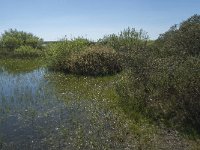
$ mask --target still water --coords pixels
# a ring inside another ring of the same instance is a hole
[[[9,63],[0,63],[0,149],[5,150],[18,150],[63,149],[132,149],[134,144],[132,140],[127,127],[127,123],[119,119],[119,115],[110,110],[110,106],[115,107],[108,99],[117,99],[113,89],[114,77],[103,78],[79,77],[49,72],[42,66],[34,67],[27,64],[30,68],[24,70],[22,65],[18,68],[12,67],[22,62]]]

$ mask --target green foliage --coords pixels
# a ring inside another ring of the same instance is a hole
[[[10,29],[9,31],[5,31],[2,35],[1,41],[3,46],[4,47],[10,49],[8,50],[13,50],[20,47],[20,46],[25,45],[30,46],[34,48],[41,48],[42,43],[42,39],[39,38],[30,33],[28,33],[21,31]]]
[[[30,33],[28,33],[21,31],[10,29],[9,31],[5,31],[2,35],[0,40],[0,44],[1,46],[0,51],[2,54],[13,55],[15,54],[25,56],[27,53],[29,57],[30,56],[33,54],[33,50],[39,49],[40,51],[42,48],[42,46],[43,40],[37,37]],[[27,48],[27,50],[24,49]],[[30,50],[30,52],[27,51]],[[22,52],[22,54],[19,53]],[[36,56],[35,54],[34,56]]]
[[[105,45],[108,45],[112,47],[116,50],[121,52],[125,52],[126,53],[132,51],[138,51],[146,48],[148,39],[148,34],[147,36],[146,32],[141,29],[140,31],[136,31],[136,29],[128,27],[129,28],[125,29],[118,34],[117,35],[115,34],[109,35],[104,37],[103,39],[99,40],[99,42]]]
[[[175,58],[171,57],[166,59],[158,59],[154,61],[155,69],[151,73],[147,86],[147,92],[148,96],[147,103],[149,103],[150,108],[152,107],[158,111],[151,111],[154,117],[158,116],[158,115],[162,116],[166,120],[176,126],[185,125],[185,126],[194,128],[200,132],[199,126],[200,126],[199,116],[200,114],[200,103],[199,99],[200,95],[200,61],[199,57]]]
[[[71,64],[69,69],[71,73],[72,72],[77,74],[88,75],[95,75],[93,76],[101,75],[114,74],[121,71],[122,69],[121,63],[120,60],[120,56],[111,48],[110,48],[103,46],[94,46],[90,47],[78,54],[76,54],[72,56],[70,64]]]
[[[52,44],[50,44],[46,51],[46,59],[48,62],[48,67],[54,70],[63,71],[67,73],[72,73],[86,75],[99,75],[112,74],[121,71],[121,67],[119,63],[119,57],[116,52],[112,49],[107,47],[99,46],[92,46],[90,42],[87,40],[80,38],[76,39],[70,40],[65,40],[58,43]]]
[[[187,59],[175,58],[155,58],[146,60],[145,57],[142,62],[148,61],[142,65],[138,68],[134,67],[128,75],[124,77],[124,83],[119,85],[118,92],[121,96],[123,98],[121,102],[129,108],[131,107],[132,111],[140,112],[145,115],[158,121],[163,121],[171,126],[182,127],[182,129],[190,127],[190,128],[194,128],[199,131],[199,127],[200,123],[198,118],[200,114],[200,103],[199,99],[200,95],[200,73],[199,69],[200,63],[200,59],[193,57],[188,57]]]
[[[136,56],[139,54],[143,53],[147,48],[150,45],[149,38],[146,32],[143,30],[142,29],[138,31],[134,28],[131,28],[129,27],[125,29],[118,34],[114,34],[107,36],[100,40],[98,42],[104,45],[107,45],[113,48],[119,53],[120,53],[121,59],[121,63],[122,63],[124,68],[129,68],[131,64],[129,61],[132,60],[132,56]]]
[[[45,56],[47,61],[48,67],[54,70],[58,70],[60,71],[64,70],[67,71],[69,67],[68,64],[69,61],[72,54],[77,53],[78,53],[81,51],[82,51],[90,44],[88,40],[86,39],[80,38],[75,39],[69,40],[65,39],[62,41],[48,45],[46,49]]]
[[[184,21],[178,25],[175,25],[170,28],[170,30],[163,34],[162,33],[156,42],[158,47],[158,48],[164,51],[163,54],[164,55],[172,56],[173,55],[193,55],[191,56],[199,55],[200,51],[200,15],[195,15]]]
[[[173,27],[167,32],[161,36],[159,38],[156,42],[151,44],[143,50],[129,52],[129,57],[126,57],[128,61],[128,65],[130,69],[128,73],[122,77],[122,82],[117,87],[118,94],[121,96],[121,105],[126,106],[122,108],[128,109],[130,113],[136,111],[157,121],[166,123],[168,125],[177,127],[180,130],[192,132],[191,128],[200,134],[200,123],[199,119],[200,113],[200,62],[199,51],[200,46],[198,41],[200,40],[199,16],[196,15],[181,23],[179,28]]]

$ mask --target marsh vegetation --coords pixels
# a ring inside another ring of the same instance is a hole
[[[128,28],[117,34],[108,35],[95,42],[89,40],[81,37],[72,39],[64,39],[58,42],[49,43],[44,47],[43,40],[31,34],[16,30],[5,31],[0,40],[0,149],[120,149],[150,149],[154,150],[159,149],[198,149],[200,146],[199,138],[200,132],[200,56],[200,15],[195,15],[177,25],[173,26],[156,40],[152,41],[144,30],[137,30],[133,28]]]

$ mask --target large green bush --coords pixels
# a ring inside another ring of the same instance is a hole
[[[151,60],[150,59],[146,60],[144,57],[143,62],[147,62],[142,64],[141,63],[141,68],[134,67],[128,75],[124,77],[125,81],[118,88],[118,92],[122,97],[121,101],[125,106],[130,108],[132,111],[136,111],[140,112],[145,115],[158,121],[162,121],[168,124],[184,129],[189,127],[194,128],[200,133],[199,125],[200,126],[199,116],[200,114],[200,66],[200,59],[195,57],[187,57],[187,59],[175,58],[155,58]]]
[[[11,29],[7,31],[6,31],[2,34],[1,41],[2,46],[6,49],[12,51],[13,51],[21,46],[30,46],[34,48],[42,48],[42,43],[43,43],[42,39],[39,38],[30,33],[27,33],[23,31],[20,31]]]
[[[108,45],[112,47],[117,51],[127,53],[133,51],[138,51],[146,48],[147,46],[147,42],[149,38],[146,32],[142,30],[142,29],[138,31],[134,28],[127,27],[129,28],[125,29],[118,34],[113,34],[106,36],[102,39],[101,39],[98,41],[104,45]]]
[[[0,42],[0,53],[3,54],[12,56],[16,54],[18,55],[25,56],[27,53],[30,57],[28,50],[31,50],[30,53],[37,49],[40,50],[42,49],[43,40],[34,35],[30,33],[27,33],[23,31],[20,31],[11,29],[7,31],[6,31],[1,35]],[[26,47],[27,47],[27,50],[23,49]],[[27,51],[26,52],[26,53],[23,52]],[[22,54],[19,53],[22,52]]]
[[[59,71],[63,71],[67,73],[71,73],[85,75],[99,75],[112,74],[121,71],[121,66],[119,60],[119,55],[111,48],[110,48],[103,46],[94,46],[93,42],[92,44],[87,40],[86,39],[78,38],[79,39],[67,40],[61,41],[57,43],[49,45],[46,51],[46,59],[48,63],[48,67],[51,69]]]
[[[154,61],[154,66],[157,68],[152,71],[149,79],[149,83],[147,84],[148,92],[148,97],[149,95],[147,102],[151,105],[147,105],[157,110],[158,111],[151,111],[154,117],[159,115],[174,125],[178,124],[179,125],[184,125],[189,126],[196,129],[200,132],[200,119],[199,121],[200,112],[200,61],[199,57],[189,57],[180,59],[175,58],[159,59]]]
[[[199,16],[196,15],[181,23],[179,28],[172,28],[158,39],[151,47],[151,49],[146,48],[146,50],[140,50],[136,52],[130,52],[129,63],[130,71],[122,78],[122,82],[117,86],[117,90],[121,98],[121,105],[130,112],[136,111],[156,120],[166,123],[171,126],[175,126],[179,129],[188,130],[192,128],[196,131],[200,133],[200,123],[199,119],[200,113],[200,58],[199,53],[200,47],[198,42],[200,38],[199,25]]]
[[[122,69],[120,58],[119,54],[115,52],[116,51],[111,48],[110,48],[103,46],[94,46],[90,47],[78,54],[76,54],[72,56],[70,64],[71,64],[69,69],[70,71],[70,72],[83,75],[95,75],[93,76],[101,75],[114,74],[121,71]]]
[[[69,65],[68,61],[69,63],[72,54],[78,53],[81,51],[85,50],[88,45],[89,47],[90,42],[86,39],[81,38],[78,38],[70,40],[66,39],[65,39],[56,43],[51,44],[47,46],[45,54],[48,66],[48,68],[53,69],[51,70],[63,71],[68,72]]]
[[[123,67],[128,68],[130,63],[131,57],[135,55],[141,54],[142,52],[146,51],[149,42],[149,38],[146,32],[143,30],[142,29],[138,31],[134,28],[131,28],[129,27],[125,29],[118,34],[113,34],[106,36],[102,39],[101,38],[98,42],[103,45],[107,45],[113,48],[119,53],[120,53],[122,59],[121,60]]]
[[[175,25],[170,28],[166,33],[160,35],[160,36],[156,42],[158,48],[162,50],[164,55],[172,56],[173,55],[186,55],[184,56],[193,55],[191,56],[199,55],[200,53],[200,15],[195,15],[184,21],[178,25]]]

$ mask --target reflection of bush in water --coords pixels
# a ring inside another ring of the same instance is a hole
[[[4,69],[10,73],[20,73],[29,72],[34,70],[44,65],[44,61],[41,59],[0,59],[0,65],[1,69],[3,67]]]

